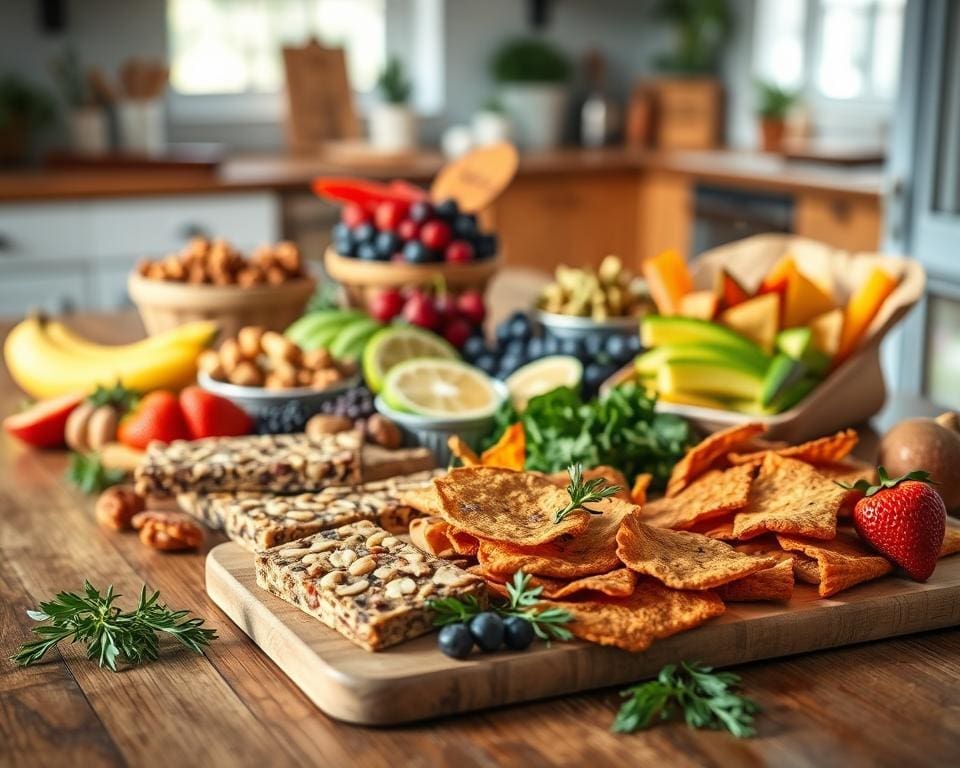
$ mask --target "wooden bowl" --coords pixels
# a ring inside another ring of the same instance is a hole
[[[369,294],[385,289],[415,286],[434,286],[442,282],[451,293],[458,294],[470,289],[476,289],[482,293],[500,266],[500,256],[466,263],[453,263],[412,264],[400,262],[368,261],[340,255],[330,246],[324,254],[325,268],[328,276],[342,285],[350,306],[365,308]]]
[[[243,287],[189,284],[148,279],[133,272],[128,279],[128,292],[138,311],[149,335],[156,335],[193,320],[213,320],[220,325],[221,338],[233,337],[243,326],[256,325],[279,332],[283,331],[302,314],[315,289],[316,281],[311,277],[298,278],[279,285]]]

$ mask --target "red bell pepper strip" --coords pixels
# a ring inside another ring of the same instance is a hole
[[[368,209],[374,209],[379,202],[390,201],[408,204],[424,198],[425,192],[405,183],[400,187],[395,181],[389,185],[371,181],[339,177],[319,177],[313,181],[312,188],[315,194],[324,198],[343,203],[353,203]]]

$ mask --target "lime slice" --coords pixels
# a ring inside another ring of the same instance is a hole
[[[490,378],[480,370],[459,361],[442,359],[420,358],[395,365],[387,374],[381,396],[389,407],[398,411],[436,418],[480,418],[492,414],[499,404],[500,399]]]
[[[577,358],[563,355],[545,357],[522,366],[507,378],[505,382],[512,402],[517,409],[522,411],[533,397],[549,392],[559,387],[577,388],[582,380],[583,366]]]
[[[380,392],[386,375],[394,366],[412,359],[427,358],[458,359],[454,348],[442,338],[428,331],[410,326],[398,326],[383,329],[376,333],[368,342],[363,353],[363,373],[369,387],[374,393]]]

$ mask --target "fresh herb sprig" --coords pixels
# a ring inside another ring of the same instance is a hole
[[[754,715],[761,709],[755,702],[736,693],[741,684],[740,676],[729,672],[718,672],[697,662],[683,662],[679,665],[664,666],[656,680],[625,689],[620,695],[626,700],[621,706],[611,728],[612,732],[627,733],[648,728],[657,721],[665,721],[680,712],[689,727],[726,730],[738,738],[747,738],[756,734],[753,727]]]
[[[577,509],[583,509],[591,514],[601,514],[597,511],[589,509],[584,505],[599,502],[616,494],[622,489],[619,485],[605,486],[604,478],[598,477],[584,482],[582,464],[578,463],[567,468],[570,479],[567,489],[570,499],[569,504],[557,511],[554,516],[554,524],[559,523],[569,514]]]
[[[531,576],[518,570],[506,587],[508,595],[507,601],[495,601],[490,608],[503,617],[518,617],[530,623],[535,634],[541,639],[547,641],[553,639],[564,641],[572,639],[572,633],[564,625],[570,622],[573,617],[568,611],[560,608],[538,608],[543,590],[542,586],[530,587]],[[461,598],[451,597],[428,601],[428,607],[435,613],[434,624],[440,626],[456,623],[465,623],[484,610],[474,595]]]
[[[61,592],[52,601],[40,603],[39,610],[27,612],[28,616],[38,622],[50,622],[32,629],[39,639],[23,644],[11,658],[18,665],[29,666],[37,663],[60,642],[67,639],[85,644],[88,658],[97,660],[100,667],[107,667],[116,673],[118,660],[133,665],[156,660],[160,652],[159,632],[176,638],[182,645],[199,654],[217,636],[215,630],[202,627],[203,618],[187,618],[189,610],[171,610],[159,600],[159,591],[148,596],[145,587],[141,588],[137,608],[131,612],[123,612],[114,603],[118,596],[109,585],[104,595],[85,580],[83,594]]]
[[[122,483],[126,477],[126,471],[116,468],[105,468],[98,454],[92,453],[88,454],[72,453],[66,475],[68,480],[85,493],[90,494],[97,493],[109,487]]]

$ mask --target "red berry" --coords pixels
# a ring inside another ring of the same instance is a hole
[[[418,291],[409,298],[403,308],[403,317],[411,324],[431,330],[437,328],[439,317],[433,302],[429,296]]]
[[[456,305],[457,311],[475,326],[481,325],[485,319],[486,311],[483,296],[479,291],[470,290],[461,294],[456,300]]]
[[[420,229],[420,225],[410,219],[404,219],[398,226],[396,232],[401,241],[404,242],[416,239],[419,235]]]
[[[463,263],[472,261],[474,257],[474,247],[467,241],[457,240],[450,243],[447,247],[445,253],[445,261],[453,263]]]
[[[445,339],[457,349],[462,348],[471,334],[472,330],[471,325],[463,317],[456,317],[449,320],[443,327],[443,335]]]
[[[369,299],[367,303],[367,310],[371,317],[377,321],[385,323],[390,321],[401,313],[404,307],[404,300],[398,289],[386,289],[374,293]]]
[[[453,297],[449,294],[443,293],[434,298],[434,306],[437,312],[439,323],[442,325],[453,319],[458,315]]]
[[[30,445],[43,448],[54,448],[62,446],[65,441],[65,430],[67,419],[72,412],[84,399],[83,394],[73,394],[40,401],[26,410],[7,417],[2,422],[5,429],[11,434]]]
[[[249,434],[254,426],[251,417],[231,401],[195,386],[190,386],[180,392],[179,402],[192,439],[227,436],[239,436]]]
[[[443,250],[451,240],[451,230],[449,225],[443,221],[433,220],[425,223],[421,229],[420,234],[420,241],[429,248],[433,250]]]
[[[353,203],[345,205],[341,212],[341,220],[351,229],[364,223],[369,222],[371,218],[369,212],[362,207]]]
[[[375,213],[375,222],[378,229],[382,231],[396,231],[399,225],[406,217],[408,206],[400,202],[391,200],[385,200],[377,205]]]

